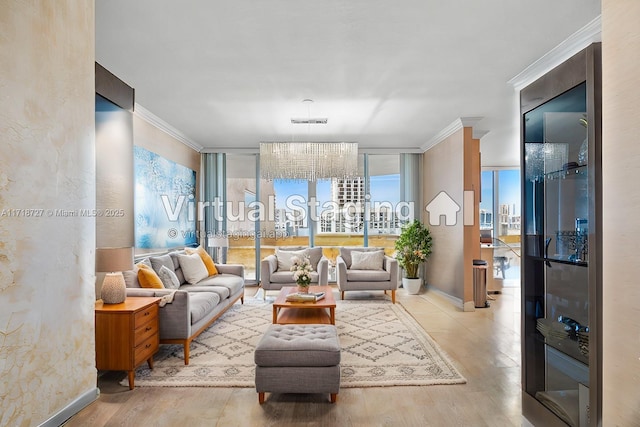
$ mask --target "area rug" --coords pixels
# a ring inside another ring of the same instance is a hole
[[[443,384],[460,384],[466,382],[447,355],[401,306],[387,301],[343,301],[339,300],[336,309],[336,321],[341,347],[341,387],[416,386]],[[255,387],[254,348],[272,321],[272,307],[269,301],[248,298],[243,305],[237,303],[218,319],[191,344],[190,365],[184,366],[182,345],[162,345],[154,357],[155,365],[152,371],[144,364],[136,370],[136,386],[211,387]],[[121,384],[128,384],[125,378]]]

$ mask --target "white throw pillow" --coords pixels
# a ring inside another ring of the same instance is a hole
[[[158,274],[166,289],[178,289],[180,285],[180,282],[174,271],[170,269],[166,265],[162,265]]]
[[[186,281],[190,284],[195,284],[208,277],[208,271],[202,259],[198,253],[194,253],[189,255],[185,254],[179,254],[178,257],[180,265]]]
[[[277,271],[290,271],[293,264],[292,259],[294,257],[298,257],[302,258],[303,257],[308,256],[306,249],[298,251],[286,251],[280,250],[276,247],[276,255],[278,262],[278,266]]]
[[[351,253],[352,261],[351,270],[383,270],[384,255],[384,251],[372,251],[368,252],[352,251]]]

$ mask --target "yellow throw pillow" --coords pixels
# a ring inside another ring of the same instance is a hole
[[[209,276],[213,276],[218,274],[218,272],[214,262],[210,255],[201,247],[203,246],[199,246],[195,249],[191,248],[186,248],[185,251],[188,254],[198,253],[205,265]]]
[[[161,280],[155,271],[150,267],[145,264],[138,264],[138,280],[142,288],[156,288],[160,289],[165,287],[164,286]]]

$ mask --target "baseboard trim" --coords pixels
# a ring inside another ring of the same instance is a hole
[[[459,298],[446,293],[443,291],[431,285],[427,284],[426,286],[428,290],[436,293],[442,296],[446,299],[450,301],[453,305],[459,308],[464,309],[464,305],[462,301],[463,300]]]
[[[59,427],[72,417],[98,398],[100,393],[99,389],[95,387],[82,394],[69,404],[40,425],[42,427]]]

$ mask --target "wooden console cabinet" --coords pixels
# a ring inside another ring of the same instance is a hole
[[[153,355],[157,352],[159,345],[159,334],[158,311],[160,298],[152,297],[129,297],[121,304],[105,304],[99,299],[95,304],[96,365],[98,370],[115,370],[128,371],[129,390],[134,388],[135,370],[145,359],[153,370]]]

